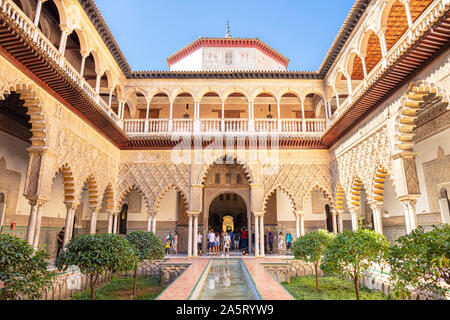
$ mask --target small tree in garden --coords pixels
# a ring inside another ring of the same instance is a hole
[[[318,275],[319,269],[319,263],[322,257],[324,251],[333,239],[333,234],[325,230],[318,230],[307,234],[299,238],[294,242],[292,247],[295,258],[308,262],[314,263],[316,279],[316,290],[320,292],[319,283],[319,279]]]
[[[21,297],[27,299],[38,299],[42,296],[43,290],[51,284],[54,273],[47,270],[48,263],[44,260],[48,258],[47,252],[40,250],[36,251],[25,241],[7,234],[0,233],[0,283],[4,283],[0,288],[0,300],[12,300]]]
[[[348,231],[337,235],[325,250],[321,265],[323,272],[344,277],[350,277],[353,279],[357,300],[360,300],[359,289],[358,282],[366,271],[371,267],[374,262],[382,262],[389,247],[389,243],[383,235],[371,230],[361,228],[356,231]]]
[[[393,282],[394,295],[399,298],[408,298],[411,294],[411,289],[415,289],[419,291],[427,291],[445,296],[450,285],[450,225],[446,224],[445,226],[435,228],[432,232],[425,232],[422,226],[409,234],[402,237],[397,240],[395,245],[390,250],[388,259],[391,269],[391,278]]]
[[[145,260],[155,260],[164,258],[164,249],[163,244],[161,241],[154,233],[150,232],[137,231],[127,235],[126,238],[134,248],[137,254],[139,259],[135,266],[134,271],[134,283],[133,287],[132,296],[134,296],[136,288],[138,267],[139,267],[139,263]]]
[[[125,272],[133,269],[138,261],[138,256],[131,244],[125,239],[115,234],[97,234],[95,235],[83,235],[74,239],[68,244],[63,252],[56,261],[56,267],[64,271],[70,266],[78,266],[83,274],[88,275],[91,291],[91,300],[95,300],[95,288],[100,276],[105,272]]]

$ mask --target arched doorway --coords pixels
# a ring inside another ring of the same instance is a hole
[[[245,226],[248,232],[249,253],[251,250],[251,238],[252,222],[249,208],[250,200],[250,180],[246,171],[243,166],[235,161],[228,161],[224,158],[221,163],[216,162],[209,168],[205,176],[203,192],[204,205],[203,206],[203,236],[203,247],[206,248],[207,244],[207,233],[210,226],[217,232],[222,231],[223,217],[229,214],[233,219],[233,223],[239,232]]]
[[[128,212],[128,205],[126,204],[124,204],[120,213],[119,220],[119,234],[127,234],[127,230]]]
[[[240,231],[242,228],[247,227],[248,222],[247,215],[247,205],[242,197],[235,193],[224,193],[217,196],[211,203],[209,210],[209,225],[215,232],[219,232],[224,231],[224,227],[225,217],[232,217],[232,224],[231,231]]]

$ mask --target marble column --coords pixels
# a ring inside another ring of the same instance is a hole
[[[265,256],[264,236],[264,213],[263,213],[259,216],[260,218],[260,256],[263,257]]]
[[[94,209],[91,209],[91,213],[90,228],[90,234],[95,234],[96,232],[96,225],[97,215],[96,208],[92,208]]]
[[[112,234],[117,234],[118,218],[119,217],[118,214],[114,214],[116,215],[113,215],[113,229]]]
[[[37,201],[33,200],[30,200],[29,203],[31,207],[30,209],[30,213],[27,233],[26,240],[28,244],[33,245],[35,228],[36,227],[37,211],[38,207],[37,205]]]
[[[405,216],[406,228],[408,234],[417,229],[418,225],[417,226],[416,207],[416,203],[417,199],[412,197],[406,197],[408,198],[400,199],[400,200],[403,206]]]
[[[188,214],[189,218],[188,227],[188,257],[192,257],[192,241],[193,223],[193,218],[191,214],[189,212]]]
[[[375,231],[376,231],[381,234],[383,234],[382,219],[381,213],[382,203],[376,202],[370,204],[370,207],[373,213],[373,223]]]
[[[255,224],[254,222],[255,234],[255,246],[254,250],[255,254],[255,257],[259,257],[260,256],[259,245],[259,231],[258,233],[259,227],[259,216],[255,214],[254,213]]]
[[[147,232],[151,232],[152,228],[152,226],[153,216],[150,214],[148,214],[147,227]]]
[[[300,213],[298,212],[295,213],[296,217],[296,238],[299,238],[301,236],[300,231]]]
[[[154,214],[152,220],[152,231],[155,235],[156,233],[156,214]]]
[[[112,234],[113,232],[113,225],[114,215],[112,213],[108,213],[108,222],[107,233]]]
[[[63,242],[63,249],[67,245],[70,240],[70,230],[74,216],[74,211],[72,205],[72,203],[65,203],[66,207],[66,215],[65,228]]]
[[[38,0],[37,4],[35,17],[34,21],[34,25],[37,26],[38,26],[40,18],[42,7],[43,2],[47,1],[45,0]]]
[[[338,212],[334,211],[332,213],[332,223],[333,233],[335,234],[339,233],[337,231],[337,213]]]
[[[358,209],[360,208],[352,207],[354,208],[349,208],[350,214],[351,212],[352,229],[353,231],[357,231],[359,227],[358,214]]]
[[[198,247],[197,243],[198,225],[198,218],[200,213],[195,213],[194,216],[194,222],[193,239],[193,255],[194,257],[198,257]]]
[[[43,212],[44,207],[46,203],[46,201],[38,201],[37,204],[37,212],[35,228],[33,240],[33,246],[36,250],[38,248],[40,237],[41,223]]]

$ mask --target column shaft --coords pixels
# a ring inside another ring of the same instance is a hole
[[[114,233],[113,232],[113,220],[114,218],[112,214],[108,214],[108,227],[107,232],[110,234]]]
[[[265,255],[264,235],[264,217],[262,214],[260,217],[260,256],[264,257]]]
[[[34,233],[33,246],[36,250],[38,248],[40,236],[41,223],[43,212],[43,205],[39,205],[38,203],[37,215],[35,229]]]
[[[193,255],[194,257],[198,257],[198,247],[197,243],[198,225],[198,215],[195,215],[194,218],[194,224],[193,241]]]
[[[189,215],[188,230],[188,257],[191,257],[192,255],[192,231],[193,233],[192,226],[193,222],[192,219],[192,215]]]
[[[35,228],[36,224],[37,216],[37,211],[38,207],[36,202],[34,201],[30,201],[30,215],[28,225],[27,235],[26,239],[28,244],[33,245]]]
[[[65,247],[69,241],[70,231],[71,220],[72,214],[72,207],[68,205],[66,208],[66,215],[65,228],[63,242],[63,248],[65,248]]]
[[[259,245],[259,220],[257,215],[254,216],[255,220],[255,224],[254,222],[255,228],[255,256],[258,257],[260,256]]]

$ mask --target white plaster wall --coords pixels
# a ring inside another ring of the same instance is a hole
[[[174,64],[170,68],[171,71],[246,71],[252,70],[259,71],[265,70],[272,71],[284,71],[288,70],[285,66],[259,50],[255,48],[223,47],[205,47],[197,50]],[[231,65],[227,65],[225,62],[225,57],[226,53],[231,51],[233,55]]]
[[[162,200],[161,200],[159,209],[157,211],[157,220],[160,221],[177,221],[177,216],[178,196],[178,192],[175,190],[169,190],[165,195]]]
[[[395,188],[390,177],[388,176],[385,181],[384,197],[384,202],[381,211],[381,212],[385,218],[386,217],[403,216],[404,214],[401,202],[400,201],[396,199],[396,193]]]
[[[67,213],[66,207],[64,203],[64,184],[61,174],[57,174],[53,181],[51,193],[51,199],[45,206],[43,215],[47,217],[58,218],[65,218]]]
[[[25,215],[29,215],[30,211],[30,207],[27,199],[23,195],[26,175],[28,166],[29,159],[28,152],[25,150],[31,146],[30,144],[25,142],[5,133],[0,131],[0,158],[5,158],[6,162],[6,169],[17,172],[21,173],[21,178],[18,197],[17,204],[16,214]]]
[[[438,134],[416,144],[414,149],[418,154],[416,161],[419,183],[420,190],[422,195],[417,202],[417,206],[416,211],[418,214],[423,213],[429,213],[430,211],[426,186],[425,175],[423,169],[423,164],[430,161],[434,160],[438,158],[438,148],[441,147],[444,151],[445,155],[450,154],[450,129],[448,129]],[[448,177],[449,182],[450,181],[450,177]]]
[[[189,55],[178,61],[171,66],[170,66],[169,70],[172,71],[198,71],[202,70],[202,66],[203,48],[200,48]]]
[[[296,221],[294,209],[292,202],[289,197],[284,191],[278,190],[276,191],[277,213],[277,217],[278,221]]]

